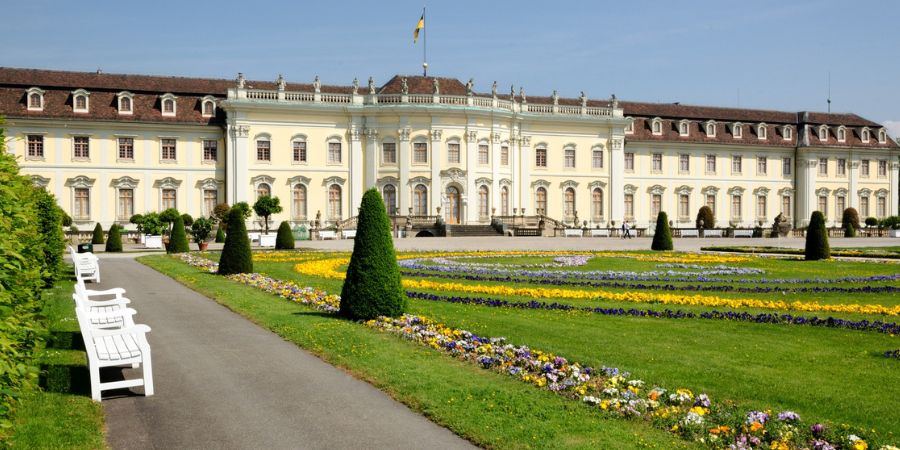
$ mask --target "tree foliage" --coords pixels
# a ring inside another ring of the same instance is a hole
[[[215,243],[224,243],[226,238],[224,228],[225,224],[221,222],[217,228],[215,239]]]
[[[123,252],[123,246],[122,239],[119,226],[115,224],[112,224],[109,230],[107,243],[105,249],[106,252]]]
[[[218,273],[222,275],[227,275],[241,273],[249,273],[253,271],[253,264],[250,243],[245,224],[244,210],[236,206],[232,209],[227,218],[228,232],[220,259]]]
[[[200,217],[194,221],[191,226],[191,230],[195,243],[199,244],[208,240],[212,230],[213,224],[213,220],[208,218]]]
[[[283,209],[280,205],[280,199],[276,196],[270,196],[263,196],[258,199],[253,206],[253,209],[256,214],[264,219],[264,229],[265,234],[268,234],[269,227],[268,226],[270,215],[281,213]]]
[[[35,195],[37,200],[39,233],[43,238],[43,251],[44,259],[47,269],[43,275],[44,282],[46,287],[52,286],[57,277],[63,271],[63,257],[65,246],[65,237],[62,229],[64,213],[57,203],[55,197],[44,189],[35,189]]]
[[[399,269],[391,236],[391,226],[381,196],[375,188],[367,190],[362,199],[354,247],[341,294],[340,315],[356,320],[368,320],[382,315],[393,316],[400,316],[406,308],[406,299],[402,292]]]
[[[805,255],[805,260],[815,260],[828,259],[830,256],[830,250],[824,216],[821,211],[814,211],[811,216],[810,222],[806,232]]]
[[[855,208],[849,207],[844,210],[842,216],[842,227],[844,230],[844,237],[856,237],[856,230],[860,228],[859,215]]]
[[[715,218],[712,209],[704,205],[699,210],[695,222],[696,228],[701,229],[713,229],[715,226]],[[703,221],[701,226],[701,220]]]
[[[287,221],[282,221],[279,227],[277,232],[276,243],[276,249],[280,250],[293,249],[295,248],[295,243],[294,239],[289,222]]]

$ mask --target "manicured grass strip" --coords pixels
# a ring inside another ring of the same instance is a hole
[[[761,246],[711,246],[709,247],[701,247],[701,251],[709,251],[735,253],[766,253],[770,254],[803,255],[805,250],[792,248]],[[868,247],[870,248],[848,249],[831,248],[831,256],[851,258],[873,258],[900,259],[900,253],[890,249],[886,250],[880,250],[876,247]]]
[[[489,372],[369,328],[280,299],[260,290],[202,272],[177,260],[161,256],[152,256],[138,259],[287,339],[384,390],[397,399],[478,445],[491,448],[696,448],[692,444],[643,424],[602,417],[589,407],[563,399],[553,393],[534,389],[502,375]]]

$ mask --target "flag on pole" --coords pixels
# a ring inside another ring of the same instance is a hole
[[[416,25],[413,36],[414,36],[414,43],[416,43],[419,35],[419,31],[425,28],[425,18],[424,11],[423,13]]]

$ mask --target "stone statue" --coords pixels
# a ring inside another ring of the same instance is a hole
[[[497,97],[497,81],[494,81],[492,85],[492,97],[495,98]]]
[[[285,90],[286,84],[286,83],[282,75],[283,74],[279,74],[277,80],[276,79],[277,89],[281,91]]]
[[[403,95],[407,95],[409,92],[408,83],[407,85],[407,80],[405,77],[401,79],[401,90]]]
[[[440,95],[440,93],[439,82],[437,78],[434,78],[433,81],[433,94],[436,95]]]
[[[513,101],[515,100],[515,94],[514,85],[511,85],[510,90],[510,100]]]
[[[352,85],[352,93],[353,95],[357,95],[358,94],[359,86],[359,82],[358,78],[355,77],[353,80]]]
[[[557,90],[553,90],[552,97],[553,105],[558,105],[559,101],[559,96]]]
[[[369,94],[371,95],[375,95],[376,93],[373,77],[370,76],[368,80],[368,86]]]
[[[583,90],[582,92],[581,90],[580,97],[582,107],[586,107],[587,103],[587,98]]]
[[[474,82],[473,78],[470,78],[467,83],[466,86],[467,93],[468,97],[473,95],[473,88]]]
[[[527,100],[525,92],[524,87],[520,87],[519,93],[519,97],[520,97],[522,103],[527,103]]]
[[[319,81],[319,77],[317,74],[315,80],[313,80],[313,89],[317,92],[321,91],[322,89],[322,83],[323,82]]]
[[[612,94],[611,97],[611,105],[613,109],[617,109],[618,107],[618,100],[615,94]]]
[[[239,72],[236,80],[238,89],[244,89],[246,85],[246,80],[243,74],[244,73]]]

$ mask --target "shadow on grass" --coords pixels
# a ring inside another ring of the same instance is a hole
[[[343,321],[354,322],[346,318],[335,313],[331,313],[322,311],[298,311],[292,313],[292,315],[314,317],[318,317],[329,318]]]

